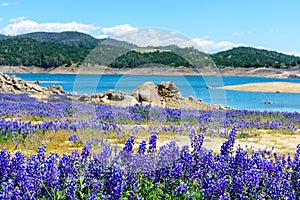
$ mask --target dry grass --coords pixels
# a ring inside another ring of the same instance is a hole
[[[76,149],[82,150],[83,144],[78,143],[78,144],[73,143],[69,141],[69,137],[72,133],[65,130],[59,130],[61,131],[53,132],[48,132],[44,134],[40,133],[41,134],[35,134],[32,136],[27,138],[24,142],[20,143],[16,146],[16,142],[12,142],[4,143],[2,147],[8,150],[13,154],[17,151],[21,151],[23,153],[27,156],[34,155],[37,151],[38,147],[42,145],[46,145],[47,147],[47,152],[55,152],[59,154],[60,155],[65,154],[69,154],[75,150]]]
[[[31,137],[26,139],[24,143],[20,143],[16,148],[15,142],[10,142],[2,144],[4,148],[12,152],[13,155],[17,151],[21,151],[27,156],[29,156],[36,153],[39,146],[43,145],[47,145],[47,152],[55,152],[60,155],[65,154],[69,154],[77,148],[80,152],[84,145],[84,141],[93,138],[97,138],[112,145],[114,148],[117,144],[118,150],[123,148],[125,143],[130,135],[130,129],[119,134],[112,132],[113,133],[102,134],[97,131],[87,130],[83,130],[76,133],[84,140],[80,142],[74,143],[69,141],[69,136],[75,134],[74,132],[63,130],[55,132],[51,132],[36,134]],[[269,150],[274,149],[273,151],[281,155],[289,153],[294,154],[297,146],[300,141],[300,133],[299,131],[291,133],[292,132],[265,130],[254,131],[250,137],[240,138],[236,138],[235,148],[239,146],[246,150],[253,151],[251,150],[267,149]],[[186,145],[190,146],[190,140],[188,134],[181,134],[169,133],[165,134],[159,133],[158,136],[157,146],[158,148],[174,140],[180,148]],[[204,145],[205,148],[213,150],[214,153],[219,153],[221,146],[226,139],[219,137],[205,136]],[[149,134],[146,129],[135,134],[135,142],[134,149],[137,151],[140,142],[144,140],[148,143],[149,141]],[[93,151],[100,151],[103,146],[99,144],[99,145],[94,146]]]

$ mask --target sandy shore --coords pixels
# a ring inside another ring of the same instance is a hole
[[[296,83],[282,82],[265,82],[263,83],[254,83],[238,85],[226,86],[222,87],[222,89],[233,90],[249,91],[258,92],[267,92],[286,93],[300,93],[300,84]]]
[[[130,69],[130,68],[121,69],[117,69],[111,68],[105,66],[73,67],[64,67],[46,68],[48,69],[38,67],[12,66],[0,66],[0,72],[7,73],[35,73],[58,74],[122,74],[145,75],[163,75],[202,76],[252,76],[261,77],[284,78],[300,78],[300,69],[295,68],[293,69],[285,69],[263,68],[196,68],[176,67],[178,68],[170,67],[146,67]]]

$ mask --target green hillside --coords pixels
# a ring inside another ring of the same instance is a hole
[[[5,39],[9,37],[1,34],[0,35],[0,40],[3,39]]]
[[[238,47],[225,51],[221,52],[211,55],[215,63],[219,67],[276,67],[274,68],[283,67],[292,67],[300,65],[300,57],[292,56],[293,55],[288,55],[274,51],[263,50],[250,47]]]

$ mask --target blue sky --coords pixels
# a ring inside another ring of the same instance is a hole
[[[300,55],[300,28],[299,24],[300,16],[300,0],[254,0],[250,1],[242,0],[192,0],[188,1],[170,0],[153,0],[149,1],[143,0],[85,0],[0,0],[0,33],[8,35],[14,35],[36,31],[58,31],[75,30],[91,34],[96,37],[113,36],[120,33],[136,29],[153,27],[157,28],[168,29],[178,32],[189,38],[193,39],[208,52],[214,52],[241,45],[257,47],[275,50],[296,55]]]

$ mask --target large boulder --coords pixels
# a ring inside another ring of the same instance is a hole
[[[131,96],[126,96],[126,98],[118,103],[117,105],[120,106],[124,107],[133,106],[137,104],[139,104],[139,103],[136,99],[135,97]]]
[[[91,98],[88,96],[90,95],[85,94],[81,95],[78,99],[80,101],[85,102],[90,100]]]
[[[141,103],[145,102],[151,105],[160,105],[160,98],[157,91],[156,86],[153,82],[146,82],[144,83],[130,93],[130,95],[134,97],[137,101],[137,102]]]

